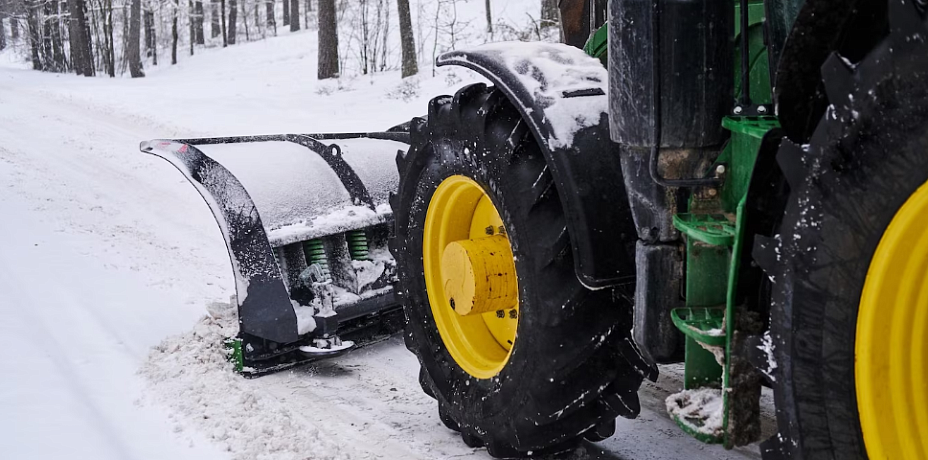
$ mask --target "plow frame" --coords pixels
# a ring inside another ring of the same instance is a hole
[[[345,351],[312,355],[300,352],[299,347],[312,344],[313,339],[335,337],[337,331],[364,339],[377,331],[388,334],[397,330],[396,317],[403,313],[394,301],[392,291],[362,300],[348,307],[348,315],[314,312],[312,330],[304,335],[299,333],[295,301],[285,280],[281,264],[277,259],[254,201],[243,185],[228,169],[205,153],[197,146],[273,142],[288,142],[302,146],[320,157],[335,173],[348,194],[353,205],[364,206],[374,210],[375,204],[367,188],[358,175],[343,157],[341,147],[336,143],[327,144],[321,141],[356,139],[388,140],[409,144],[409,132],[374,132],[364,133],[290,134],[152,140],[140,143],[140,150],[168,161],[184,175],[197,190],[209,207],[224,237],[235,280],[239,333],[226,343],[237,371],[247,376],[255,376],[288,368],[305,362],[332,357]]]

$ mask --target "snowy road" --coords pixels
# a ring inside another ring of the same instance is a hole
[[[207,303],[226,300],[233,290],[228,259],[211,215],[194,189],[167,164],[137,152],[138,141],[158,137],[298,131],[299,125],[330,130],[384,127],[420,112],[431,95],[446,91],[440,78],[425,82],[422,97],[403,103],[381,97],[391,83],[377,81],[336,101],[303,89],[302,96],[317,103],[312,110],[291,107],[292,93],[273,89],[275,79],[249,91],[260,93],[260,102],[217,102],[208,106],[190,101],[220,100],[239,89],[207,55],[180,80],[176,71],[152,72],[144,81],[93,79],[0,69],[0,268],[0,333],[6,345],[0,390],[0,437],[6,459],[76,458],[80,459],[373,458],[408,459],[489,458],[483,449],[469,449],[439,422],[433,401],[418,389],[416,360],[395,338],[330,362],[250,381],[229,374],[223,363],[203,360],[216,355],[218,324],[200,321]],[[682,433],[664,413],[664,395],[679,388],[679,370],[666,367],[660,385],[646,385],[642,392],[642,414],[638,420],[619,420],[617,434],[603,443],[586,445],[575,457],[579,459],[757,459],[756,446],[732,451],[703,445]],[[261,43],[244,45],[229,53],[262,53]],[[340,120],[339,113],[360,113],[366,117]],[[149,349],[174,335],[151,357]],[[190,84],[190,75],[209,75]],[[288,117],[275,115],[286,105]]]

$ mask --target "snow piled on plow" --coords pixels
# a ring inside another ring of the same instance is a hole
[[[379,204],[374,211],[366,206],[346,206],[315,217],[311,219],[272,229],[268,231],[268,239],[272,247],[279,247],[284,245],[316,238],[345,232],[356,229],[368,227],[385,222],[393,214],[388,203]]]
[[[189,332],[169,337],[153,348],[146,362],[141,366],[139,373],[149,381],[149,387],[145,400],[168,406],[181,416],[174,428],[175,433],[182,434],[189,425],[216,443],[236,460],[260,460],[349,459],[356,458],[330,440],[298,413],[233,372],[223,341],[237,332],[234,310],[227,304],[212,304],[211,315],[201,318]]]

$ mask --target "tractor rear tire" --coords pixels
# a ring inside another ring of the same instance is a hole
[[[431,100],[427,120],[415,118],[411,124],[411,148],[397,156],[400,182],[398,194],[391,198],[396,232],[390,246],[398,266],[399,283],[396,290],[404,305],[407,321],[405,342],[423,367],[419,378],[425,392],[436,400],[443,425],[458,432],[469,447],[485,446],[493,457],[504,458],[545,455],[573,449],[583,438],[599,440],[609,433],[616,416],[636,417],[640,409],[637,392],[643,377],[620,352],[622,342],[630,340],[632,321],[631,299],[616,297],[610,289],[592,291],[581,285],[574,273],[570,239],[556,185],[537,142],[520,115],[502,92],[479,83],[461,89],[454,97],[444,96]],[[518,324],[510,355],[495,376],[478,379],[455,361],[440,334],[426,288],[423,243],[427,211],[438,186],[451,176],[463,176],[480,185],[500,214],[513,252],[518,282]]]
[[[823,66],[822,73],[831,106],[821,120],[808,145],[800,147],[784,139],[777,158],[791,190],[778,237],[754,247],[757,260],[773,281],[771,316],[771,332],[775,362],[774,387],[779,434],[762,444],[763,459],[850,459],[876,456],[862,425],[855,363],[860,348],[873,345],[857,343],[862,297],[874,256],[888,227],[905,203],[928,181],[928,38],[924,4],[911,0],[889,0],[890,33],[855,66],[835,54]],[[885,315],[891,315],[893,303],[886,303]]]

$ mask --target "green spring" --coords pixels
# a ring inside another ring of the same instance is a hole
[[[320,239],[312,239],[303,243],[303,251],[308,265],[319,264],[323,272],[327,278],[329,275],[329,266],[323,243]]]
[[[365,230],[354,230],[346,233],[346,237],[351,258],[358,261],[369,260],[369,244],[367,234]]]

